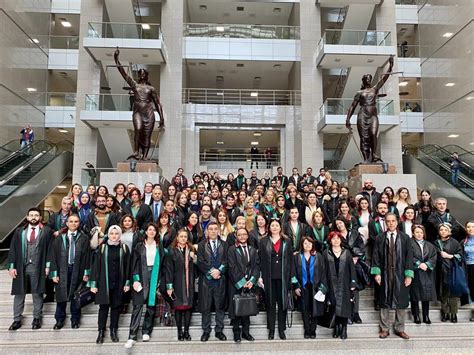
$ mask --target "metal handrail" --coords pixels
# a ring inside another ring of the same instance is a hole
[[[444,148],[436,144],[428,144],[423,146],[422,146],[418,149],[422,152],[431,156],[433,156],[433,154],[437,152],[441,152],[448,156],[448,157],[452,155],[452,153]],[[474,170],[472,166],[466,162],[461,160],[461,164],[466,168],[471,171],[474,172]],[[434,151],[426,152],[424,151],[432,147],[436,149]]]
[[[79,36],[62,36],[52,35],[49,37],[49,41],[50,49],[78,49],[79,47]]]
[[[300,39],[300,26],[278,25],[263,25],[241,24],[228,24],[206,23],[185,23],[183,27],[183,35],[189,37],[196,37],[241,38],[268,39]]]
[[[324,102],[320,107],[319,112],[321,118],[325,117],[327,114],[336,115],[346,115],[351,104],[352,104],[353,100],[352,98],[327,98]],[[377,109],[379,114],[394,115],[393,106],[393,100],[377,100]],[[336,107],[336,110],[328,110],[329,107],[333,108]],[[383,111],[387,108],[386,112]]]
[[[44,155],[51,150],[51,149],[47,151],[43,151],[39,153],[25,164],[8,175],[7,176],[7,177],[0,181],[0,187],[4,186],[5,184],[17,175],[23,171]]]
[[[88,30],[87,37],[94,38],[119,38],[158,39],[162,38],[161,25],[156,23],[136,23],[114,22],[88,22]],[[121,37],[120,33],[114,34],[114,30],[120,32],[121,28]]]
[[[40,141],[33,141],[32,143],[28,144],[24,147],[12,152],[11,154],[0,161],[0,165],[4,165],[5,164],[9,161],[15,157],[19,155],[27,154],[34,146],[46,142],[42,140],[38,140]]]
[[[364,30],[355,30],[333,29],[327,29],[323,34],[319,42],[318,46],[320,47],[325,44],[331,44],[335,45],[339,44],[350,45],[362,45],[385,46],[391,46],[391,31]],[[373,34],[375,39],[371,42],[369,34]],[[328,36],[333,33],[332,41],[328,41]],[[355,34],[357,36],[348,36],[351,34]],[[349,39],[348,43],[343,39]],[[365,34],[362,37],[361,34]],[[369,38],[369,41],[366,40]]]

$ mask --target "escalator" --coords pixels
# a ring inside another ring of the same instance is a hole
[[[2,242],[23,219],[27,210],[31,207],[39,205],[72,171],[73,145],[69,142],[57,145],[46,141],[39,140],[20,150],[13,150],[12,142],[8,143],[0,148],[0,216],[0,242]],[[19,143],[15,140],[17,148]]]
[[[460,169],[458,184],[457,186],[453,185],[451,181],[451,169],[448,162],[452,153],[448,150],[436,144],[429,144],[418,148],[417,156],[411,155],[403,155],[403,161],[404,173],[412,174],[416,174],[417,180],[417,185],[421,188],[429,189],[435,197],[446,197],[449,201],[449,208],[459,221],[464,222],[472,218],[472,210],[474,206],[474,171],[471,165],[464,161]]]

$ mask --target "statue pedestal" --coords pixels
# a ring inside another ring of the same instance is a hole
[[[365,164],[361,163],[352,168],[349,173],[348,187],[351,195],[354,196],[358,194],[362,189],[364,181],[368,179],[372,181],[378,192],[382,192],[385,187],[390,186],[394,189],[395,193],[400,187],[405,187],[409,189],[412,200],[416,199],[417,191],[416,174],[397,174],[395,165],[386,164],[385,168],[387,172],[384,174],[384,166],[380,163]]]
[[[146,161],[138,161],[140,162],[136,162],[136,164],[134,168],[134,172],[152,172],[157,173],[157,172],[161,174],[162,170],[156,162]],[[117,172],[131,172],[131,166],[130,162],[118,162],[117,165]]]

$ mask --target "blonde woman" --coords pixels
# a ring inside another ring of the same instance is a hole
[[[409,191],[406,187],[400,187],[397,192],[393,200],[394,204],[398,211],[398,215],[401,216],[403,215],[405,208],[411,205],[411,199]]]
[[[227,236],[231,233],[235,231],[229,220],[228,215],[225,209],[220,209],[217,215],[217,223],[219,231],[219,235],[223,241],[227,241]]]
[[[269,220],[276,219],[277,217],[275,200],[275,196],[273,191],[272,190],[268,190],[265,194],[260,203],[260,209],[259,207],[260,214],[264,214],[267,218]]]
[[[245,206],[244,215],[246,223],[246,227],[245,228],[249,231],[253,230],[255,226],[255,218],[258,212],[258,211],[254,206],[255,201],[254,201],[253,197],[247,197],[245,201]]]

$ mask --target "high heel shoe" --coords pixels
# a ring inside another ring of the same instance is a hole
[[[343,340],[347,339],[347,325],[342,325],[341,327],[340,338]]]
[[[274,338],[274,332],[276,331],[272,330],[269,330],[268,339],[269,340],[273,340]]]
[[[340,335],[340,325],[338,324],[334,326],[333,333],[333,338],[338,338]]]
[[[457,323],[458,319],[457,318],[457,314],[451,314],[451,322],[453,323]]]
[[[423,318],[423,323],[427,324],[431,324],[431,321],[428,315],[424,315]]]
[[[189,331],[190,330],[186,329],[183,334],[183,336],[184,340],[189,341],[191,341],[191,337],[189,333]]]
[[[105,331],[103,330],[99,330],[97,339],[96,340],[96,344],[103,344],[104,340]]]
[[[417,314],[418,315],[413,315],[414,323],[417,324],[421,324],[421,321],[419,315]]]
[[[119,342],[118,332],[117,329],[110,329],[110,334],[112,342],[117,343],[115,342]]]
[[[178,330],[178,341],[184,341],[184,336],[182,330]]]

